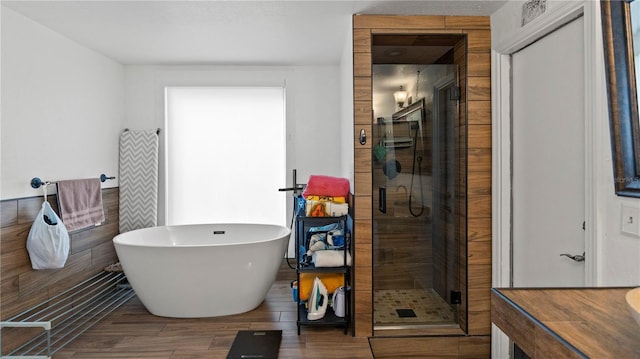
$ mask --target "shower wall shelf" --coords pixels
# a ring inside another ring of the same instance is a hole
[[[413,146],[413,138],[406,136],[408,137],[400,137],[386,138],[381,140],[382,144],[382,146],[389,148],[407,148]]]
[[[381,125],[387,125],[406,124],[417,123],[423,121],[421,118],[403,118],[405,117],[398,119],[393,119],[389,120],[384,118],[378,118],[376,124]]]
[[[392,119],[394,122],[403,121],[402,119],[409,121],[422,121],[423,117],[422,112],[425,106],[424,98],[420,98],[419,100],[408,106],[392,114]],[[412,117],[417,111],[420,111],[418,116]]]
[[[351,267],[347,265],[347,254],[350,250],[352,221],[350,216],[346,215],[338,217],[308,217],[301,213],[296,216],[295,229],[296,265],[297,280],[299,288],[297,296],[297,323],[298,335],[300,335],[301,326],[326,326],[343,327],[346,335],[349,328],[351,313],[350,308],[351,304],[350,297],[351,293],[350,289],[350,279]],[[300,296],[300,273],[335,273],[342,274],[344,279],[344,287],[347,289],[345,295],[345,313],[344,317],[337,317],[330,305],[327,306],[326,313],[323,318],[315,320],[309,320],[307,316],[308,314],[306,303],[301,301]],[[341,251],[342,253],[345,265],[338,267],[316,267],[311,263],[301,263],[299,251],[301,243],[304,243],[308,230],[312,227],[324,226],[333,223],[340,223],[344,231],[345,245]]]

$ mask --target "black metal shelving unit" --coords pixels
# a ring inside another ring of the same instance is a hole
[[[299,213],[296,217],[295,227],[296,269],[298,284],[300,287],[300,273],[341,273],[344,277],[344,285],[347,290],[345,294],[345,317],[340,317],[336,316],[331,306],[328,306],[324,317],[316,320],[309,320],[307,317],[308,311],[305,302],[300,301],[300,290],[298,291],[297,304],[297,321],[298,335],[300,334],[301,326],[324,326],[343,327],[346,335],[349,329],[351,313],[351,302],[350,281],[351,267],[347,265],[347,253],[349,253],[351,246],[351,227],[352,223],[348,215],[337,217],[307,217],[303,213]],[[344,260],[344,266],[334,267],[316,267],[311,263],[301,263],[300,256],[300,246],[306,238],[307,233],[310,228],[327,225],[334,223],[340,223],[344,232],[345,246],[341,250]]]

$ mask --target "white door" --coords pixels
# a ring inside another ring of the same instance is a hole
[[[560,254],[582,255],[584,251],[585,182],[584,113],[584,20],[579,18],[512,55],[512,133],[512,275],[514,287],[566,287],[585,286],[585,263],[576,261]]]

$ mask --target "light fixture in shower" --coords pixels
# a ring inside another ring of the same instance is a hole
[[[408,94],[407,92],[403,90],[403,85],[402,87],[401,85],[399,90],[393,93],[394,98],[396,103],[397,103],[400,108],[403,108],[404,104],[407,100]]]

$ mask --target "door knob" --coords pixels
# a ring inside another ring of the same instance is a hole
[[[585,261],[585,253],[584,251],[582,255],[573,255],[565,253],[559,255],[561,256],[565,256],[577,262],[581,262]]]

